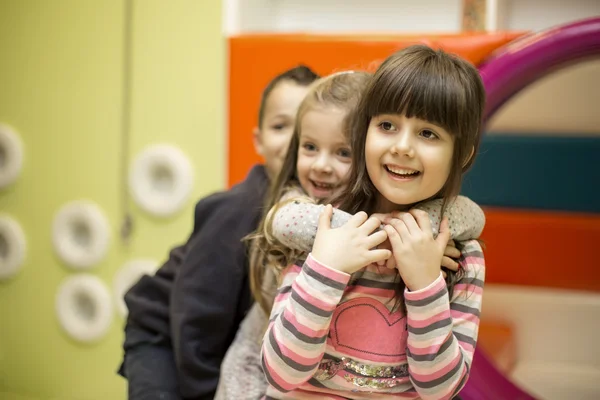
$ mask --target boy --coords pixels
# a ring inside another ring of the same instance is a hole
[[[264,166],[255,166],[244,181],[228,191],[212,194],[196,204],[194,229],[187,243],[172,250],[168,260],[153,277],[145,276],[125,294],[125,301],[129,310],[124,344],[125,356],[120,373],[129,380],[129,400],[212,399],[217,386],[221,361],[252,301],[247,274],[246,247],[240,240],[256,228],[260,220],[263,200],[270,181],[279,171],[294,128],[296,112],[310,84],[319,77],[307,67],[299,66],[277,76],[267,86],[262,94],[258,127],[254,131],[255,150],[266,160]]]

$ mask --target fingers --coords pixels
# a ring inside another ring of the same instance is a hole
[[[420,229],[422,231],[428,234],[433,234],[430,219],[428,213],[422,210],[416,209],[411,209],[409,212],[414,218]],[[447,239],[444,243],[445,244],[447,243]]]
[[[383,243],[388,237],[388,236],[385,230],[380,230],[368,236],[366,240],[367,248],[371,249],[376,247]]]
[[[454,259],[460,258],[461,254],[460,249],[459,251],[456,247],[452,247],[449,245],[445,247],[444,256],[451,258],[456,258]]]
[[[399,247],[402,243],[402,239],[401,239],[400,235],[394,226],[388,224],[384,226],[384,229],[387,234],[393,251]]]
[[[460,267],[458,263],[452,259],[446,256],[445,255],[442,259],[441,263],[441,267],[444,267],[455,272],[459,270],[459,266]]]
[[[454,240],[452,239],[451,238],[448,242],[447,247],[452,247],[456,248],[456,244]]]
[[[399,236],[400,240],[402,237],[407,238],[410,236],[410,232],[406,225],[406,223],[402,220],[393,218],[390,220],[388,220],[388,226],[391,226],[396,231]],[[403,241],[402,239],[401,242]]]
[[[396,262],[394,257],[392,256],[385,261],[379,262],[378,265],[381,266],[385,265],[388,269],[394,270],[396,267]],[[391,250],[391,244],[389,241],[389,237],[388,239],[378,246],[378,248],[389,249]],[[387,236],[387,231],[386,233],[386,238]]]
[[[351,217],[349,221],[344,225],[352,227],[358,227],[362,225],[368,218],[368,216],[365,212],[361,211]]]
[[[436,239],[435,240],[441,250],[445,249],[448,242],[450,238],[450,232],[449,227],[448,220],[446,216],[444,216],[440,225],[440,230],[438,235]]]
[[[389,257],[386,263],[386,268],[392,270],[396,269],[397,265],[396,262],[395,257]]]
[[[392,252],[390,250],[384,249],[375,249],[368,252],[367,260],[367,264],[373,263],[377,263],[380,261],[386,260],[392,256]]]
[[[401,218],[411,235],[416,235],[422,230],[412,214],[408,213],[404,213]]]
[[[381,224],[380,220],[372,216],[372,217],[368,218],[361,226],[360,228],[365,232],[363,233],[369,234],[379,228],[380,228]]]
[[[376,213],[371,215],[371,218],[376,218],[381,222],[379,223],[383,224],[387,218],[389,218],[390,214],[389,214]]]
[[[332,206],[329,204],[324,207],[324,208],[320,215],[318,222],[318,229],[321,230],[329,230],[331,227],[331,221],[333,210]]]

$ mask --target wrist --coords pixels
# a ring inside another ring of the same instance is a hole
[[[334,271],[335,272],[349,277],[351,275],[345,271],[335,267],[335,263],[329,264],[331,263],[328,263],[327,259],[322,259],[319,255],[314,253],[310,253],[309,256],[312,260],[318,264],[318,265],[326,270]]]
[[[443,279],[443,276],[440,271],[435,275],[431,274],[429,275],[425,275],[417,277],[410,282],[406,284],[407,289],[412,292],[424,290],[435,284],[438,279]]]

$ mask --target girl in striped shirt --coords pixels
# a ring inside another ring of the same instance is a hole
[[[274,223],[269,230],[275,236],[268,239],[260,235],[262,247],[270,250],[268,255],[260,251],[255,254],[263,257],[252,257],[251,276],[255,288],[263,287],[265,291],[255,290],[256,303],[252,308],[243,322],[223,361],[216,399],[256,400],[263,396],[267,386],[260,360],[261,343],[273,303],[273,292],[277,287],[272,274],[265,278],[265,261],[272,261],[271,266],[284,262],[278,269],[287,266],[288,260],[282,261],[277,257],[285,252],[274,251],[273,241],[277,239],[284,247],[299,250],[293,254],[305,258],[312,247],[317,227],[317,220],[324,206],[313,204],[322,200],[322,194],[329,196],[342,190],[346,186],[350,165],[348,157],[349,149],[346,124],[340,117],[346,118],[355,106],[369,79],[369,74],[345,72],[331,75],[320,80],[313,85],[299,109],[298,124],[286,156],[283,169],[271,191],[268,209],[273,208]],[[460,196],[448,208],[446,213],[449,217],[452,239],[462,240],[479,236],[484,225],[484,213],[478,206],[467,198]],[[422,203],[417,207],[430,213],[433,230],[437,232],[442,203],[440,199]],[[458,270],[458,264],[450,258],[459,258],[460,253],[451,243],[447,248],[441,264],[447,271]],[[324,113],[324,121],[334,128],[327,132],[317,132],[310,110]],[[352,215],[336,209],[331,223],[334,227],[344,225]],[[336,182],[334,190],[323,193],[323,182]],[[339,147],[327,145],[329,138],[338,139],[343,146]],[[320,188],[314,191],[312,181],[321,181]],[[281,201],[281,197],[295,199]],[[294,220],[300,214],[303,218]],[[304,196],[301,200],[296,196]]]
[[[332,202],[353,215],[345,225],[331,228],[332,208],[327,206],[321,216],[313,248],[303,265],[292,265],[283,271],[262,348],[262,364],[268,383],[266,399],[370,399],[387,398],[426,399],[450,399],[458,393],[467,380],[477,337],[485,268],[481,247],[476,240],[461,242],[460,271],[444,278],[440,271],[440,265],[450,234],[445,210],[457,196],[463,174],[472,165],[480,140],[485,93],[478,71],[464,60],[424,46],[412,46],[391,56],[381,65],[368,85],[349,124],[353,159],[348,187]],[[414,208],[418,203],[441,198],[443,218],[436,238],[428,214]],[[394,269],[383,268],[379,264],[392,258]],[[267,247],[260,250],[268,254],[278,254]]]

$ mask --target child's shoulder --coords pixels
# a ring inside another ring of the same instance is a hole
[[[477,252],[481,253],[482,258],[483,256],[483,246],[481,240],[477,239],[467,239],[469,240],[460,241],[461,251],[464,252]]]
[[[471,271],[477,271],[485,268],[485,262],[482,244],[478,239],[472,239],[461,242],[459,246],[461,251],[461,256],[459,260],[459,265],[460,263],[462,269],[464,269],[467,273]]]
[[[283,193],[281,197],[277,203],[286,203],[294,201],[303,202],[314,202],[302,189],[299,185],[293,185],[284,189]]]

